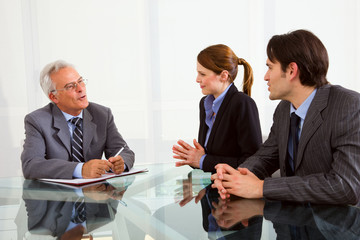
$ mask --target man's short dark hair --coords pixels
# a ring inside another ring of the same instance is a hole
[[[292,62],[296,63],[300,72],[300,80],[302,85],[319,87],[328,83],[326,76],[329,64],[327,50],[319,38],[309,31],[305,30],[298,30],[285,34],[273,36],[270,40],[267,47],[267,53],[268,59],[272,62],[278,61],[281,65],[282,70],[285,72],[289,64]]]

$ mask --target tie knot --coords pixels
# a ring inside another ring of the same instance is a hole
[[[75,126],[80,127],[81,127],[82,119],[78,117],[75,117],[73,118],[69,121],[75,125]]]
[[[291,119],[291,124],[295,126],[298,126],[300,121],[300,117],[297,115],[296,114],[294,111],[292,114],[291,112],[291,117],[290,121]]]

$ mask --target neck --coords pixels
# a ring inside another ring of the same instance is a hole
[[[297,87],[289,100],[293,105],[295,109],[296,109],[301,106],[302,103],[308,98],[310,94],[314,91],[315,87],[305,86],[301,85]]]
[[[226,82],[222,87],[221,89],[217,94],[213,94],[213,95],[215,99],[221,95],[231,83],[230,82]]]

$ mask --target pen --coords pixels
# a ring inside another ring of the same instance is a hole
[[[118,200],[123,206],[127,207],[127,205],[124,201],[120,200]]]
[[[124,149],[124,147],[127,145],[124,145],[114,156],[114,157],[119,155]]]
[[[126,145],[126,144],[113,156],[115,157],[119,155],[124,149],[124,148]],[[112,172],[111,168],[109,172]],[[107,159],[106,159],[107,161],[109,160]]]

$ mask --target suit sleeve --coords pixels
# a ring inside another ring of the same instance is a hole
[[[240,165],[240,167],[247,168],[254,173],[257,177],[261,179],[265,179],[266,177],[270,177],[279,167],[279,158],[278,135],[279,125],[276,119],[278,118],[278,114],[280,105],[276,109],[273,118],[273,124],[269,135],[267,139],[258,151],[254,155],[247,159],[244,163]]]
[[[49,178],[64,178],[71,179],[75,168],[78,163],[67,161],[68,154],[65,148],[59,148],[59,151],[62,151],[63,158],[52,157],[48,158],[49,152],[47,152],[46,145],[51,144],[55,145],[56,144],[54,139],[51,140],[46,137],[44,132],[43,127],[40,123],[40,119],[37,119],[35,114],[28,114],[25,118],[25,134],[26,136],[21,157],[23,174],[26,179]]]
[[[115,124],[114,119],[114,118],[110,109],[108,109],[107,137],[106,144],[104,151],[105,153],[105,156],[107,159],[111,157],[117,152],[124,146],[124,150],[122,151],[120,155],[124,160],[125,165],[127,166],[127,170],[129,170],[133,167],[135,159],[135,155],[133,151],[130,149],[128,145],[119,132]]]

